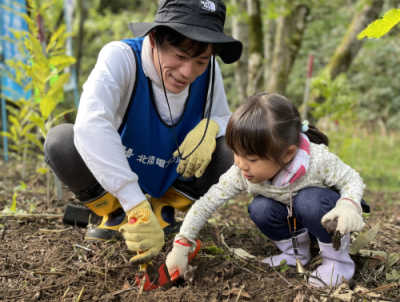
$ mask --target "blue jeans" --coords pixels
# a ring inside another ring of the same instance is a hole
[[[302,190],[293,198],[293,214],[296,218],[297,224],[297,230],[307,228],[309,233],[315,237],[321,242],[326,243],[331,243],[332,234],[330,234],[322,227],[321,220],[323,216],[336,206],[336,202],[340,199],[340,194],[330,189],[315,187],[310,187]],[[279,241],[291,238],[287,219],[288,213],[286,205],[272,199],[261,196],[257,196],[248,207],[250,217],[263,234],[274,241]],[[363,206],[368,206],[363,200]],[[293,231],[293,224],[291,228]]]

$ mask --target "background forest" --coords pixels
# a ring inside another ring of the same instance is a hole
[[[281,93],[293,101],[302,112],[307,76],[309,55],[314,57],[313,73],[309,95],[308,118],[329,135],[332,142],[331,147],[344,161],[360,172],[368,187],[375,189],[395,190],[400,180],[400,153],[398,149],[400,124],[400,76],[398,72],[400,41],[400,30],[398,25],[380,39],[357,39],[357,35],[370,23],[379,18],[390,9],[399,7],[400,2],[391,0],[339,0],[333,1],[317,0],[226,0],[227,12],[225,31],[243,42],[244,50],[240,61],[227,66],[220,61],[227,96],[232,112],[236,109],[241,100],[257,91],[265,91]],[[96,63],[98,53],[104,45],[112,41],[133,37],[126,24],[133,21],[153,21],[158,1],[133,1],[77,0],[74,14],[73,41],[79,92]],[[51,3],[51,8],[43,12],[48,37],[63,23],[63,1],[40,0],[40,5],[45,6]],[[60,111],[74,107],[73,93],[68,93],[64,102]],[[68,122],[74,122],[76,111],[68,114]]]
[[[396,26],[380,39],[357,39],[359,33],[390,9],[397,8],[400,2],[392,0],[226,0],[227,12],[225,31],[241,41],[244,47],[241,59],[234,64],[227,65],[220,62],[226,93],[231,110],[233,112],[245,97],[259,91],[277,92],[286,96],[294,102],[305,117],[327,134],[331,141],[331,150],[360,173],[368,188],[387,192],[396,191],[400,178],[400,152],[398,148],[400,137],[400,76],[398,72],[400,41],[400,28]],[[73,15],[72,38],[73,50],[72,57],[65,56],[63,48],[68,34],[65,25],[64,1],[58,0],[28,0],[28,7],[35,7],[43,18],[44,30],[39,44],[34,37],[41,35],[32,12],[28,10],[32,35],[24,42],[33,54],[35,66],[26,66],[17,73],[21,78],[43,68],[42,78],[33,77],[35,89],[35,102],[17,103],[8,101],[10,156],[25,161],[37,158],[42,159],[42,142],[49,128],[60,122],[75,122],[77,95],[72,91],[63,94],[62,86],[68,79],[68,75],[62,69],[74,63],[78,86],[78,94],[82,93],[82,87],[94,66],[101,48],[109,42],[133,37],[127,26],[129,22],[152,21],[156,12],[158,1],[136,1],[76,0]],[[309,63],[311,55],[313,59],[312,77],[308,81]],[[49,90],[52,80],[57,72],[58,85]],[[42,163],[39,173],[46,173],[46,166]],[[47,46],[46,53],[42,54],[42,49]],[[38,103],[38,95],[43,100]],[[24,166],[22,176],[26,176]],[[305,98],[309,102],[304,105]]]
[[[7,100],[7,131],[0,134],[8,139],[8,153],[4,152],[6,144],[0,139],[0,301],[9,301],[251,301],[400,301],[400,122],[400,75],[398,71],[400,60],[400,26],[396,25],[379,39],[358,39],[358,35],[371,23],[394,8],[400,21],[400,0],[223,0],[227,6],[225,32],[242,41],[244,48],[241,60],[228,66],[219,61],[228,100],[232,113],[247,96],[259,91],[278,92],[294,102],[304,117],[326,134],[330,140],[330,150],[359,172],[365,183],[364,199],[371,207],[371,213],[362,232],[352,232],[350,248],[356,265],[355,276],[338,287],[322,290],[312,288],[296,270],[284,264],[277,269],[241,259],[232,254],[232,247],[239,247],[261,259],[277,253],[277,248],[251,221],[247,208],[252,199],[250,194],[242,193],[214,212],[199,234],[203,246],[192,264],[197,270],[195,275],[169,290],[142,292],[134,279],[139,269],[129,265],[128,260],[136,254],[128,250],[121,238],[104,242],[84,242],[86,228],[67,224],[63,219],[67,205],[81,205],[69,190],[63,187],[44,162],[43,143],[50,128],[59,123],[74,123],[77,111],[77,102],[84,84],[94,67],[101,48],[109,42],[133,37],[127,23],[153,21],[159,0],[75,0],[71,33],[65,24],[66,12],[63,0],[26,0],[29,14],[23,16],[29,27],[29,32],[13,32],[14,40],[30,54],[27,62],[5,61],[6,66],[16,69],[14,76],[26,91],[34,92],[27,99]],[[173,234],[165,237],[166,244],[152,264],[158,266],[164,262],[174,240]],[[311,248],[313,261],[305,268],[311,273],[322,261],[316,241]],[[78,90],[64,91],[70,78],[69,70],[76,73]],[[13,3],[17,0],[0,0],[0,13],[9,8],[1,3]],[[65,48],[71,35],[73,48],[71,55]],[[177,219],[184,220],[184,213],[177,212]],[[313,60],[312,77],[309,66],[311,56]],[[3,97],[7,89],[3,85],[1,92]],[[1,73],[8,73],[7,68],[0,68]],[[91,219],[88,228],[97,223]]]

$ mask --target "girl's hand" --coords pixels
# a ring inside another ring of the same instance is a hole
[[[175,271],[179,271],[180,276],[184,276],[187,270],[188,266],[188,257],[190,249],[190,245],[188,240],[184,238],[183,238],[178,241],[178,240],[173,243],[173,249],[168,255],[166,259],[166,264],[170,277]]]
[[[329,212],[323,216],[321,222],[322,226],[328,230],[330,224],[337,218],[337,226],[336,230],[341,232],[341,236],[351,232],[356,231],[361,231],[365,224],[359,211],[357,205],[354,201],[350,200],[340,199],[337,203],[335,207]]]

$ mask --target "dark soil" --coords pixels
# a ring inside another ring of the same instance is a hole
[[[205,247],[214,245],[224,249],[224,254],[212,255],[207,249],[202,249],[191,265],[196,268],[192,282],[181,280],[169,290],[159,289],[139,294],[139,288],[135,282],[135,276],[140,270],[136,267],[129,267],[128,260],[135,254],[129,251],[121,238],[106,243],[84,242],[85,229],[63,224],[61,216],[67,203],[77,203],[69,192],[64,190],[62,199],[52,198],[47,204],[46,177],[37,174],[27,181],[27,190],[18,192],[17,199],[17,209],[30,212],[31,204],[37,204],[32,214],[48,214],[49,216],[10,217],[4,214],[0,218],[0,301],[183,301],[236,301],[241,288],[240,301],[341,301],[331,295],[335,289],[318,290],[306,284],[303,277],[297,273],[295,268],[291,268],[285,272],[277,271],[256,261],[251,263],[243,261],[231,256],[221,242],[220,234],[224,235],[226,243],[231,247],[239,247],[261,259],[279,252],[273,242],[261,234],[247,215],[247,206],[251,200],[250,196],[243,194],[218,210],[202,230],[199,237]],[[394,253],[400,253],[400,194],[396,193],[388,194],[366,191],[365,200],[371,205],[372,213],[364,230],[365,232],[378,223],[382,224],[376,238],[365,246],[364,249]],[[388,282],[385,274],[392,270],[400,271],[399,261],[391,267],[381,266],[387,261],[378,255],[374,258],[355,255],[356,273],[353,279],[348,281],[348,288],[353,289],[358,285],[364,287],[364,292],[388,285],[393,286],[373,291],[379,297],[373,298],[368,295],[353,295],[352,301],[400,301],[400,280]],[[2,165],[0,177],[0,212],[6,206],[11,207],[14,186],[18,185],[18,178],[11,165]],[[152,263],[157,267],[163,262],[172,245],[173,236],[166,237],[166,243],[163,250]],[[313,260],[305,269],[312,271],[319,265],[318,244],[314,242],[311,249]],[[353,233],[352,240],[360,234]],[[49,215],[60,215],[53,218]],[[182,212],[177,215],[183,217]]]

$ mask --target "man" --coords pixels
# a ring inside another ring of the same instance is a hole
[[[232,63],[239,59],[242,49],[242,43],[223,33],[226,8],[222,0],[160,0],[154,23],[132,23],[128,26],[137,38],[109,43],[101,51],[96,65],[84,86],[75,126],[63,123],[50,131],[45,143],[45,160],[62,182],[75,194],[78,199],[103,219],[99,227],[87,231],[86,240],[110,240],[119,230],[124,236],[129,249],[143,253],[132,258],[130,263],[145,263],[156,256],[164,244],[164,233],[177,231],[179,227],[174,218],[175,209],[187,211],[195,200],[205,193],[233,163],[233,156],[224,143],[225,128],[231,114],[226,99],[219,67],[214,58],[218,54],[225,63]],[[144,193],[151,195],[149,204]]]

